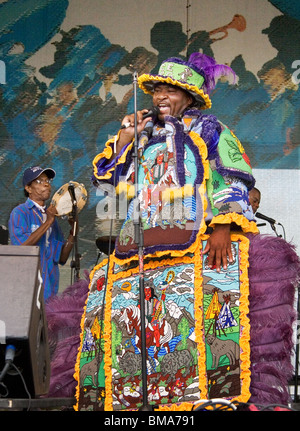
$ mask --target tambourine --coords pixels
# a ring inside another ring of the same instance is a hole
[[[72,212],[73,208],[73,200],[71,191],[73,190],[75,197],[77,209],[77,214],[81,211],[85,205],[87,200],[87,192],[83,184],[77,183],[79,182],[70,181],[59,188],[53,196],[52,199],[51,204],[56,207],[58,217],[59,216],[64,216],[68,215]]]

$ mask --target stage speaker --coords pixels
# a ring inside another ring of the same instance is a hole
[[[5,226],[1,225],[0,226],[0,244],[5,245],[9,244],[8,243],[9,235],[8,230]]]
[[[0,387],[0,397],[3,396],[4,384],[7,389],[7,396],[11,398],[28,398],[28,391],[32,398],[47,394],[49,389],[50,371],[50,354],[49,350],[47,324],[44,306],[44,291],[40,268],[39,246],[22,246],[0,245],[0,361],[0,374],[4,367],[5,359],[5,350],[8,345],[13,345],[15,349],[14,367],[10,367],[4,378]]]

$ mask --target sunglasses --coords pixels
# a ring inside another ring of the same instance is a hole
[[[52,179],[38,179],[34,180],[36,183],[41,184],[49,184],[49,185],[52,183]]]

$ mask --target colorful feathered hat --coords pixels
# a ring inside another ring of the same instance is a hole
[[[212,58],[202,53],[197,52],[190,55],[188,61],[185,61],[180,58],[174,57],[169,58],[162,63],[157,75],[143,74],[138,79],[138,86],[147,94],[153,94],[155,85],[159,83],[164,83],[178,86],[189,92],[195,99],[195,105],[201,109],[207,109],[211,108],[211,101],[209,95],[211,91],[215,88],[217,78],[224,75],[235,74],[233,70],[228,66],[219,64]]]

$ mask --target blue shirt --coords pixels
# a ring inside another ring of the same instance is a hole
[[[55,220],[51,227],[40,239],[36,244],[40,249],[40,257],[42,276],[44,284],[44,298],[46,299],[58,292],[59,284],[59,267],[58,267],[61,251],[64,244],[64,236],[58,224],[57,220]],[[43,221],[43,215],[40,209],[35,205],[33,201],[28,198],[26,202],[14,208],[10,215],[9,224],[8,226],[12,245],[22,245],[34,231],[42,225]]]

